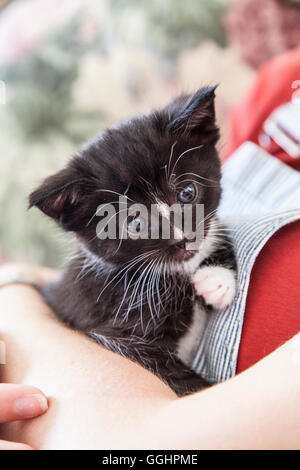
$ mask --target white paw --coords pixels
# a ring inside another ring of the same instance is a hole
[[[236,292],[236,280],[234,271],[220,266],[207,266],[197,270],[193,277],[193,281],[197,294],[203,297],[208,305],[212,305],[216,308],[223,308],[232,303]]]

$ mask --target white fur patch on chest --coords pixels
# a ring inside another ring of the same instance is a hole
[[[212,236],[213,229],[210,227],[207,235],[204,240],[200,243],[198,252],[195,253],[194,257],[187,261],[183,262],[184,271],[190,275],[194,273],[200,265],[202,261],[211,255],[217,247],[217,242],[216,238]]]
[[[193,356],[194,349],[196,348],[205,326],[207,318],[207,313],[205,309],[199,302],[195,302],[194,307],[193,314],[193,318],[191,323],[188,329],[184,335],[180,339],[178,343],[177,348],[176,354],[179,359],[185,364],[189,366],[191,360]]]

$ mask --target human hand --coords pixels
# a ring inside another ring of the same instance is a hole
[[[0,285],[1,281],[6,282],[10,280],[19,279],[38,285],[43,285],[55,281],[59,276],[59,272],[56,271],[49,268],[26,264],[13,262],[9,262],[1,265],[0,268]]]
[[[30,386],[9,384],[0,384],[0,423],[5,423],[14,421],[32,419],[45,413],[48,408],[48,402],[46,397],[39,389]],[[32,450],[29,446],[24,444],[5,441],[0,439],[0,450]]]

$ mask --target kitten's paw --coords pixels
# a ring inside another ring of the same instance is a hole
[[[193,277],[193,281],[197,294],[203,297],[208,305],[211,305],[216,308],[223,308],[232,303],[235,296],[236,290],[236,280],[234,271],[220,266],[207,266],[197,270]]]

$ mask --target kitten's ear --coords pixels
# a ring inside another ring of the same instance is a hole
[[[71,167],[67,167],[56,174],[49,177],[34,191],[31,194],[29,198],[29,208],[36,206],[48,216],[55,220],[60,226],[69,231],[81,230],[88,216],[88,196],[91,192],[91,188],[89,188],[89,184],[76,170]]]
[[[215,133],[217,138],[217,129],[215,125],[215,110],[214,106],[215,90],[217,86],[200,88],[196,93],[190,96],[183,96],[176,99],[171,105],[170,109],[171,121],[168,126],[169,132],[175,135],[188,135],[194,133],[206,132],[209,133]]]

